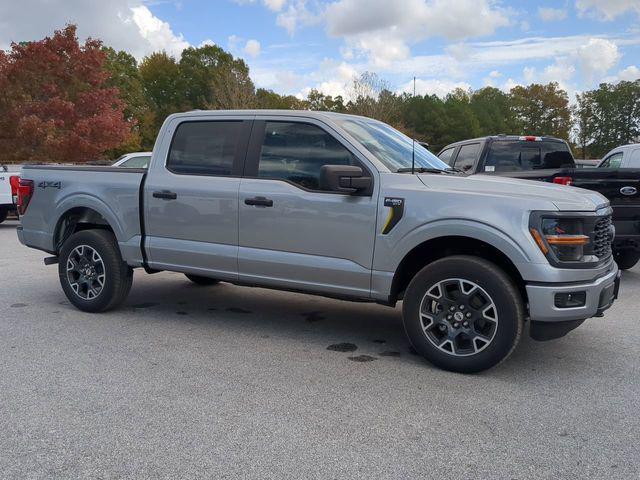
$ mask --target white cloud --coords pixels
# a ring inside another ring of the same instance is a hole
[[[355,51],[368,57],[373,66],[380,66],[408,57],[410,45],[430,37],[442,37],[448,40],[462,40],[468,38],[490,35],[499,28],[510,24],[510,12],[499,7],[491,0],[362,0],[337,0],[326,8],[324,17],[328,33],[332,36],[345,39],[350,51]]]
[[[305,26],[312,25],[320,21],[320,17],[318,15],[314,14],[308,9],[306,0],[292,0],[285,11],[277,15],[276,21],[277,25],[286,29],[289,34],[293,36],[299,26]]]
[[[637,0],[576,0],[575,4],[578,11],[579,15],[588,15],[594,18],[605,20],[612,20],[621,15],[629,11],[633,11],[637,14],[640,14],[640,2]]]
[[[609,40],[600,38],[592,38],[585,44],[578,48],[576,56],[579,64],[583,72],[587,78],[592,79],[597,74],[604,74],[618,63],[621,56],[615,43]]]
[[[154,16],[148,8],[142,5],[131,9],[133,13],[133,20],[138,27],[140,34],[149,44],[154,51],[160,50],[164,50],[171,55],[178,56],[185,48],[189,47],[189,43],[180,35],[176,36],[173,32],[169,24]]]
[[[279,11],[283,8],[287,1],[288,0],[262,0],[261,4],[262,3],[268,8],[273,11]],[[242,5],[245,4],[255,4],[259,0],[235,0],[235,2]]]
[[[547,22],[563,20],[567,18],[567,11],[563,9],[552,8],[550,7],[538,7],[538,17],[542,20]]]
[[[11,42],[37,40],[51,35],[55,29],[62,29],[68,22],[78,25],[78,36],[82,41],[89,36],[103,40],[106,45],[129,52],[139,58],[158,50],[164,50],[173,55],[178,55],[189,44],[182,35],[174,32],[169,24],[154,16],[141,0],[113,0],[102,2],[88,2],[84,0],[25,0],[18,2],[0,1],[0,48],[7,49]]]
[[[199,48],[207,46],[214,46],[217,44],[211,39],[205,39],[198,45],[198,49]]]
[[[634,81],[640,79],[640,68],[634,65],[631,65],[619,71],[615,75],[606,77],[603,80],[603,82],[612,83],[617,83],[620,81]]]
[[[251,39],[247,41],[243,50],[246,54],[253,58],[255,58],[259,56],[261,52],[261,44],[257,40]]]
[[[465,90],[469,90],[472,86],[465,82],[455,82],[447,80],[431,79],[416,79],[415,84],[416,95],[436,95],[443,98],[449,93],[458,88]],[[402,85],[397,92],[402,93],[408,93],[412,94],[414,89],[414,84],[413,80]]]

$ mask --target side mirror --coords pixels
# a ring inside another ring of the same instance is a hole
[[[325,165],[321,167],[319,181],[319,185],[322,190],[334,191],[349,194],[353,194],[367,190],[371,187],[372,181],[370,177],[363,177],[363,171],[361,167],[346,165]]]

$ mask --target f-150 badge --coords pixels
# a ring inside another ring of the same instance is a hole
[[[385,197],[384,202],[384,206],[390,208],[385,224],[382,230],[382,234],[388,234],[399,222],[403,216],[404,212],[404,198],[389,197]]]

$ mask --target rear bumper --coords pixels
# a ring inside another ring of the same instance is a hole
[[[600,314],[612,305],[617,295],[620,274],[617,266],[614,262],[612,269],[604,275],[590,282],[585,282],[565,284],[533,284],[525,285],[528,297],[530,320],[541,322],[557,322],[583,320]],[[584,292],[586,296],[584,305],[578,307],[560,308],[556,306],[556,294]]]

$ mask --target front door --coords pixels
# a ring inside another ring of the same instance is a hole
[[[274,120],[255,121],[239,197],[239,279],[246,282],[295,289],[368,297],[370,293],[371,272],[376,220],[376,188],[362,196],[340,194],[321,190],[319,183],[320,168],[324,165],[359,165],[369,176],[371,171],[347,146],[319,122],[312,120]]]
[[[210,276],[223,280],[237,280],[238,192],[242,168],[252,120],[218,119],[188,120],[176,125],[166,156],[166,162],[154,161],[146,181],[144,201],[145,205],[146,247],[150,267]]]

